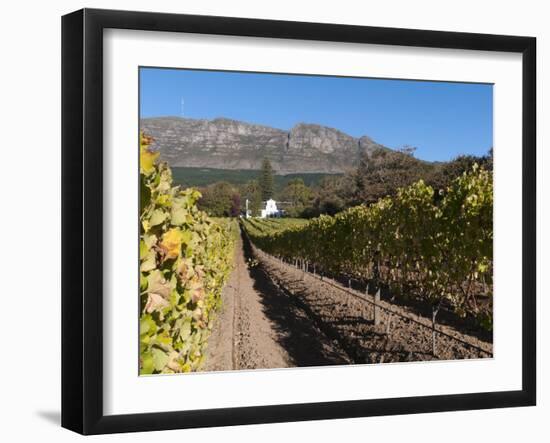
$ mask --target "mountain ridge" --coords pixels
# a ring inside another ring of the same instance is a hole
[[[283,175],[295,173],[343,173],[354,168],[363,152],[371,152],[377,149],[391,150],[376,142],[368,136],[353,137],[337,129],[313,123],[299,122],[288,131],[264,125],[251,123],[220,117],[211,120],[164,116],[140,119],[140,129],[155,139],[152,147],[159,150],[162,158],[172,166],[213,168],[218,169],[260,169],[263,158],[269,158],[276,174]]]

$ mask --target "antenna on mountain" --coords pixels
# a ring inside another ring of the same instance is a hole
[[[181,101],[181,117],[184,118],[184,99],[182,96]]]

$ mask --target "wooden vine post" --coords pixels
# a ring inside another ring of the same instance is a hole
[[[386,327],[386,331],[385,332],[386,336],[388,336],[390,335],[391,325],[392,318],[391,313],[388,312],[387,319]]]
[[[381,321],[379,307],[381,295],[381,291],[380,276],[379,268],[380,252],[376,250],[375,254],[375,258],[373,266],[373,276],[376,287],[376,291],[374,297],[374,324],[375,326],[379,325]]]
[[[432,354],[435,358],[437,354],[436,337],[437,337],[436,330],[436,317],[440,307],[440,303],[439,303],[432,305]]]
[[[380,297],[381,291],[379,286],[374,296],[374,325],[376,326],[380,324],[380,309],[379,311]]]

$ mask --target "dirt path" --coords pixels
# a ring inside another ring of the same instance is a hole
[[[331,365],[350,363],[350,359],[337,343],[326,336],[304,310],[299,306],[294,298],[275,284],[256,260],[253,255],[249,244],[240,240],[236,249],[235,268],[222,294],[223,306],[210,337],[207,357],[203,370],[206,371]]]

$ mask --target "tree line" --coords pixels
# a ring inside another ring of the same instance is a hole
[[[448,162],[427,162],[414,157],[415,148],[406,146],[400,150],[379,149],[361,154],[356,168],[342,174],[325,176],[316,183],[309,186],[300,178],[291,179],[282,189],[275,189],[274,180],[274,170],[268,158],[264,159],[257,178],[244,184],[234,184],[226,182],[217,182],[200,189],[202,196],[198,206],[212,216],[221,217],[236,217],[244,213],[247,199],[249,209],[254,217],[259,215],[263,202],[273,197],[289,217],[313,218],[323,214],[334,215],[348,208],[364,204],[370,205],[385,197],[395,196],[398,190],[414,183],[421,179],[436,191],[434,195],[435,200],[443,198],[445,191],[456,177],[468,170],[476,163],[491,173],[493,166],[493,154],[492,147],[485,156],[461,155]]]

